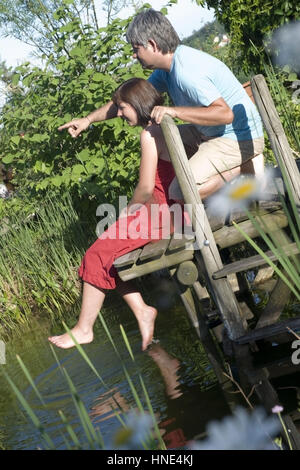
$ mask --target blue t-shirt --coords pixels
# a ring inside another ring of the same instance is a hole
[[[234,113],[234,119],[231,124],[215,126],[204,126],[196,125],[200,132],[207,136],[224,137],[236,140],[249,140],[263,136],[263,131],[261,119],[255,106],[245,91],[243,87],[230,70],[223,62],[204,52],[181,44],[175,51],[169,73],[160,69],[155,70],[148,79],[159,92],[168,92],[175,106],[208,106],[214,101],[222,97]]]

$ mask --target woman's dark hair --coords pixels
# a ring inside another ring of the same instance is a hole
[[[112,99],[115,105],[117,105],[122,101],[131,105],[137,113],[138,119],[138,124],[145,127],[151,119],[151,113],[154,107],[157,106],[163,105],[163,96],[155,89],[151,83],[144,79],[140,78],[132,78],[121,84],[114,93]]]

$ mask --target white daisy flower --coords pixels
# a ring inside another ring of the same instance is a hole
[[[113,442],[111,447],[115,449],[125,450],[136,449],[142,449],[142,443],[148,439],[152,437],[151,434],[153,423],[151,416],[145,413],[138,413],[132,409],[125,417],[126,427],[120,428],[117,432],[114,437]]]
[[[266,193],[266,189],[269,184],[272,172],[266,171],[263,176],[257,177],[250,175],[241,175],[226,184],[216,193],[211,196],[207,201],[207,205],[213,215],[222,215],[230,213],[230,211],[238,209],[243,210],[247,208],[252,201],[265,200],[269,198]]]
[[[234,412],[232,416],[227,416],[220,422],[212,422],[208,424],[207,429],[208,438],[202,441],[194,441],[190,448],[194,450],[278,450],[277,445],[272,441],[271,436],[273,436],[279,431],[280,427],[278,420],[273,416],[268,417],[264,409],[260,408],[255,409],[250,413],[239,406]]]

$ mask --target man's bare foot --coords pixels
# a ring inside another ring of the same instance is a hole
[[[53,336],[48,338],[49,341],[58,347],[65,349],[67,349],[75,346],[75,344],[69,333],[67,333],[57,336]],[[71,330],[70,330],[76,341],[80,344],[85,344],[89,343],[93,341],[93,331],[85,333],[77,326],[76,326]]]
[[[157,315],[157,311],[154,307],[146,306],[138,317],[137,319],[138,321],[139,327],[142,337],[142,349],[143,351],[147,349],[148,345],[151,344],[153,337],[155,320]]]

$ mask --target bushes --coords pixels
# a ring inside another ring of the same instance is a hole
[[[34,67],[27,63],[16,68],[12,80],[12,92],[0,118],[0,138],[3,163],[13,166],[15,170],[15,183],[36,196],[42,196],[47,190],[56,193],[69,192],[81,196],[97,197],[98,201],[113,200],[119,191],[125,194],[131,191],[136,180],[139,154],[139,144],[136,131],[119,120],[95,125],[78,139],[73,140],[67,132],[58,133],[57,127],[75,117],[83,116],[108,101],[116,87],[123,81],[133,76],[145,76],[139,65],[130,62],[131,47],[123,40],[123,34],[130,20],[115,20],[107,27],[96,30],[87,25],[83,29],[75,19],[71,20],[57,32],[59,38],[54,51],[44,68]],[[55,15],[68,15],[67,11],[59,10]]]

